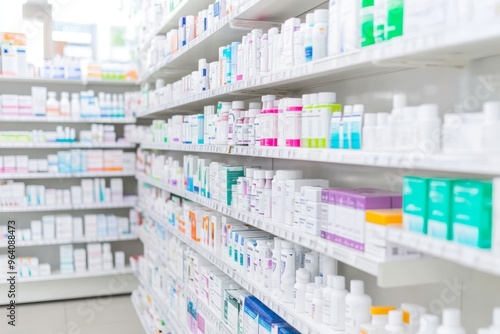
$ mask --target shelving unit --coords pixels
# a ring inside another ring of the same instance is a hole
[[[461,269],[446,261],[433,258],[427,258],[391,261],[381,261],[366,254],[325,240],[317,236],[298,231],[269,219],[262,218],[247,212],[239,211],[215,201],[181,189],[170,187],[161,182],[142,175],[137,175],[138,180],[201,205],[277,236],[283,239],[288,240],[314,251],[331,256],[339,261],[377,277],[377,282],[380,287],[392,287],[421,284],[427,284],[441,281],[446,278],[461,271]],[[417,274],[424,271],[429,273],[423,276]]]
[[[86,272],[67,274],[62,274],[58,272],[55,272],[48,276],[28,277],[23,278],[19,278],[19,282],[23,283],[47,281],[54,281],[78,278],[95,277],[120,275],[132,273],[132,271],[130,268],[126,268],[123,270],[117,270],[115,269],[111,270],[107,270],[95,272]],[[0,285],[8,285],[2,282]]]
[[[44,246],[55,245],[68,244],[72,243],[74,244],[83,243],[106,242],[126,241],[131,240],[135,240],[139,238],[133,234],[128,235],[123,235],[112,237],[88,237],[72,239],[62,240],[56,240],[58,239],[50,240],[40,240],[20,241],[16,241],[16,247],[31,247]],[[0,248],[5,248],[8,246],[6,242],[4,243],[0,243]]]
[[[137,85],[138,83],[134,81],[112,80],[89,80],[85,78],[79,79],[54,79],[34,77],[24,77],[4,76],[0,76],[0,83],[4,82],[7,83],[26,83],[40,85],[46,85],[57,84],[86,86],[90,85],[101,86],[113,85],[111,86],[127,86],[132,87]]]
[[[95,143],[77,142],[75,143],[1,143],[0,148],[5,149],[45,149],[68,148],[79,148],[98,149],[102,148],[117,149],[128,149],[135,148],[135,144],[126,142]]]
[[[154,334],[152,330],[152,324],[150,324],[148,320],[143,316],[142,311],[140,308],[138,298],[136,292],[137,291],[132,291],[131,297],[131,301],[138,316],[145,333],[150,334]]]
[[[74,178],[79,178],[102,177],[130,177],[135,176],[135,172],[122,172],[124,171],[115,172],[109,171],[111,172],[93,172],[71,173],[0,173],[0,180],[13,180],[20,179],[18,180],[29,179],[51,179]]]
[[[488,25],[489,29],[485,31],[481,22],[475,22],[458,28],[437,32],[430,35],[419,35],[411,37],[404,37],[362,49],[358,51],[327,58],[297,66],[292,69],[263,75],[259,77],[236,82],[232,84],[174,100],[167,104],[140,114],[139,117],[154,116],[163,116],[176,109],[191,110],[200,110],[205,106],[227,98],[234,99],[241,97],[248,98],[249,94],[256,96],[264,95],[272,91],[281,91],[290,90],[336,82],[344,80],[391,72],[404,69],[426,66],[443,66],[464,67],[470,60],[489,57],[500,53],[500,47],[495,42],[500,36],[500,24],[496,21]],[[161,76],[161,71],[166,65],[162,63],[151,70],[142,81],[150,77]],[[205,44],[205,48],[215,50],[208,41],[195,40],[196,44]],[[205,50],[195,51],[193,57],[197,60]],[[174,66],[180,66],[173,61]],[[191,68],[195,68],[194,63]]]
[[[141,149],[203,153],[213,153],[226,155],[280,159],[300,161],[320,162],[338,164],[355,165],[371,167],[394,168],[407,168],[410,163],[415,170],[426,170],[489,175],[500,175],[500,162],[495,155],[479,155],[475,156],[455,155],[427,155],[423,157],[416,157],[416,152],[376,152],[356,150],[321,149],[308,149],[285,147],[272,147],[213,145],[166,144],[149,143],[140,143]]]
[[[29,116],[10,116],[0,115],[0,121],[5,122],[13,122],[46,123],[76,123],[87,124],[91,123],[110,124],[132,124],[136,123],[136,119],[131,117],[108,117],[86,118],[80,118],[76,119],[59,117],[51,117]]]
[[[58,211],[83,210],[109,209],[130,208],[134,207],[136,201],[128,201],[121,203],[97,203],[74,205],[73,204],[67,205],[45,206],[37,206],[15,207],[0,207],[0,213],[15,212],[21,213],[22,212],[35,212]]]

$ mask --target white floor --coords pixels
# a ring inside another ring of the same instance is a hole
[[[128,296],[108,297],[56,302],[19,305],[17,308],[16,327],[7,324],[6,310],[3,305],[0,309],[0,333],[5,334],[124,334],[143,334],[144,332],[139,319],[131,302],[129,294]]]

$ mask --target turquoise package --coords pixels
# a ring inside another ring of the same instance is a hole
[[[427,225],[427,234],[433,237],[446,240],[452,240],[453,231],[452,226],[452,193],[454,182],[458,180],[448,179],[430,179],[428,187],[429,187],[428,208],[427,212],[428,216]]]
[[[461,244],[483,248],[491,248],[492,228],[492,183],[485,181],[470,181],[465,180],[456,182],[453,187],[452,211],[453,223],[453,240]]]
[[[428,190],[428,184],[429,178],[406,176],[403,180],[403,225],[410,231],[422,233],[427,233],[427,212]]]

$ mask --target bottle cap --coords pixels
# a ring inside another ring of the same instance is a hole
[[[344,108],[343,114],[346,115],[352,115],[353,107],[352,105],[345,105]]]
[[[275,35],[279,34],[279,29],[276,27],[274,27],[270,29],[269,28],[268,35]]]
[[[444,309],[442,313],[442,323],[444,326],[451,327],[460,327],[461,325],[461,321],[460,316],[461,318],[461,313],[459,309],[451,308],[447,308],[449,309]]]
[[[373,315],[388,315],[390,311],[396,310],[396,308],[392,306],[372,306],[370,310],[370,313]]]
[[[407,103],[407,98],[406,94],[395,94],[393,97],[393,109],[397,109],[401,108],[406,107]]]
[[[287,104],[289,107],[293,107],[302,106],[302,99],[300,98],[288,98],[287,103]]]
[[[364,112],[364,105],[360,104],[355,104],[353,107],[353,114],[358,115],[363,114]]]
[[[424,120],[433,119],[439,118],[439,113],[437,104],[424,104],[419,107],[418,116],[420,120]]]
[[[342,290],[345,289],[345,277],[343,276],[334,276],[334,280],[333,285],[334,289],[338,290]]]
[[[373,113],[365,113],[364,116],[364,126],[376,126],[377,122],[377,114]]]
[[[310,94],[310,103],[313,107],[314,106],[318,104],[318,100],[319,98],[318,94]]]
[[[253,178],[254,177],[254,173],[255,169],[251,168],[246,168],[245,171],[245,177]]]
[[[500,118],[500,104],[499,100],[494,102],[488,102],[484,103],[483,107],[484,113],[484,121],[487,125],[490,121],[498,121]]]
[[[232,109],[244,109],[244,102],[242,101],[233,101],[232,104]]]
[[[261,109],[261,103],[257,102],[251,102],[249,105],[249,110],[255,109],[260,111]]]
[[[413,106],[409,107],[404,107],[402,113],[401,112],[401,117],[405,120],[417,120],[418,118],[418,108]]]
[[[321,92],[323,93],[318,93],[318,103],[321,104],[334,104],[336,101],[336,93],[332,92]]]
[[[419,334],[434,334],[439,324],[439,318],[435,315],[427,314],[423,314],[420,319],[419,324]]]
[[[273,170],[269,170],[265,172],[265,178],[268,179],[273,179],[274,175],[274,171]]]
[[[323,282],[323,277],[321,276],[316,276],[315,279],[315,286],[317,287],[321,287]]]
[[[353,294],[357,295],[365,293],[364,292],[364,282],[360,280],[351,280],[350,285],[350,293]]]
[[[308,270],[304,268],[300,268],[300,269],[296,271],[296,278],[297,282],[301,283],[306,284],[310,282],[310,274]]]
[[[264,179],[266,174],[266,171],[264,170],[255,170],[254,173],[254,178],[259,179]]]
[[[402,325],[403,323],[403,314],[401,310],[390,310],[388,314],[388,324],[393,325]]]
[[[309,94],[306,94],[302,95],[302,100],[303,106],[309,106],[310,104],[310,96]]]
[[[388,125],[389,121],[389,113],[382,112],[378,112],[380,113],[377,113],[377,125],[379,126],[383,126]]]
[[[315,17],[314,13],[308,13],[306,16],[306,24],[311,25],[311,26],[314,25]]]
[[[324,23],[328,22],[329,17],[329,13],[328,9],[318,9],[314,11],[314,18],[315,24],[318,23]]]
[[[335,275],[328,275],[327,278],[327,286],[333,288],[334,286]]]

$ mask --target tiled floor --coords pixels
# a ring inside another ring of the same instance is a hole
[[[5,334],[124,334],[143,334],[144,332],[139,319],[131,302],[130,295],[125,296],[109,297],[75,300],[58,302],[42,303],[19,305],[17,308],[16,327],[9,326],[4,313],[6,308],[0,307],[0,333]]]

